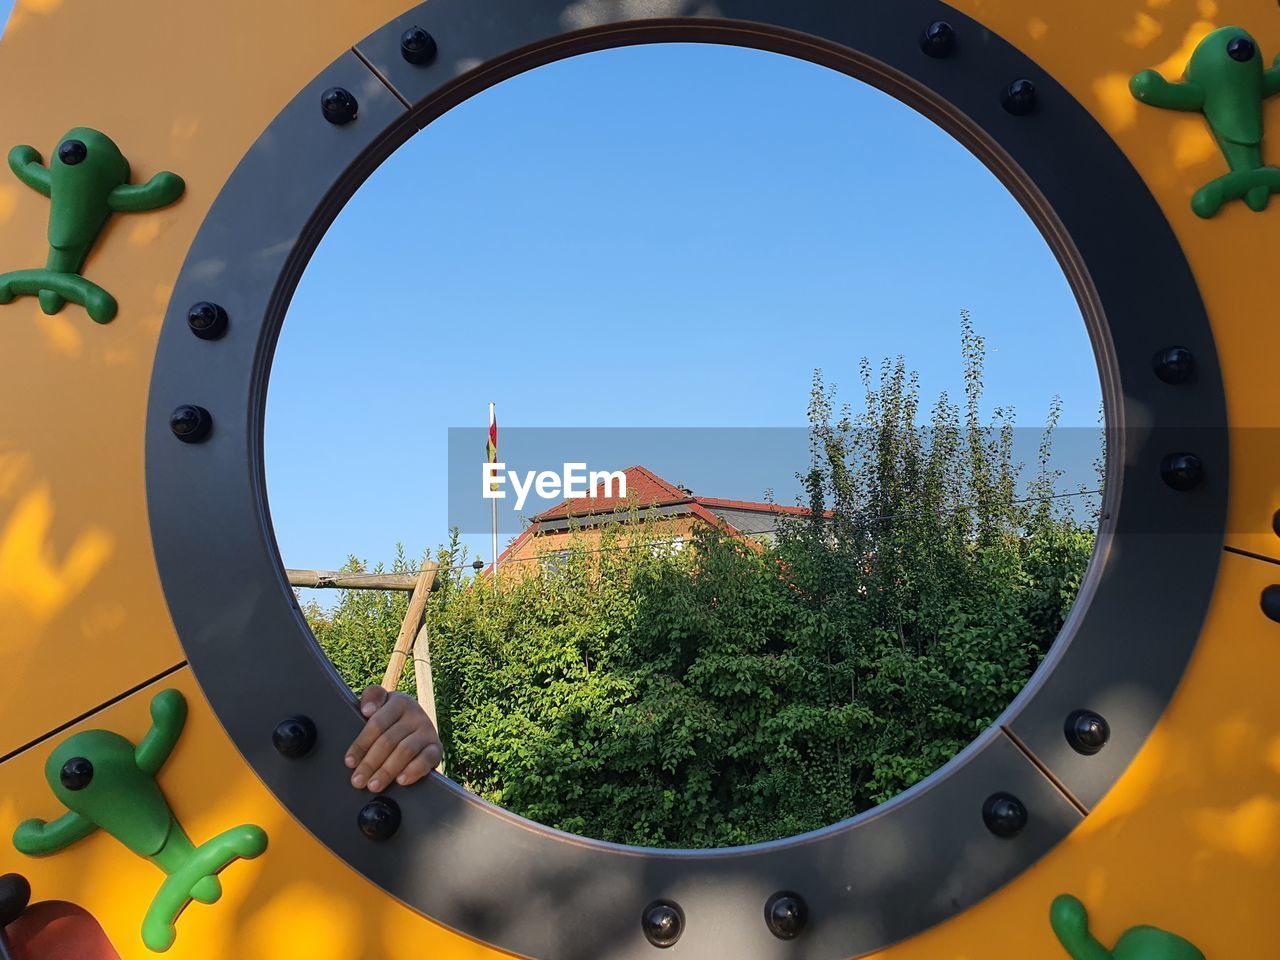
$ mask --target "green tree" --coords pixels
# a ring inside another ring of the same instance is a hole
[[[785,523],[774,544],[747,542],[704,530],[683,550],[666,549],[671,533],[658,522],[604,524],[598,542],[580,535],[563,557],[507,578],[500,593],[461,575],[464,562],[456,536],[439,553],[442,587],[431,599],[428,613],[439,714],[450,776],[496,804],[561,829],[617,842],[662,846],[707,847],[757,842],[816,829],[885,801],[946,763],[1001,713],[1039,665],[1073,603],[1092,550],[1095,516],[1079,516],[1056,491],[1061,477],[1049,466],[1060,405],[1052,403],[1034,474],[1025,485],[1014,455],[1012,410],[981,416],[984,344],[964,314],[960,334],[967,391],[960,405],[943,395],[922,416],[918,380],[900,357],[875,370],[863,362],[861,409],[837,406],[837,393],[816,373],[809,405],[811,461],[803,476],[810,516]],[[350,594],[328,613],[311,606],[306,611],[326,652],[354,689],[380,678],[407,601],[404,595]]]

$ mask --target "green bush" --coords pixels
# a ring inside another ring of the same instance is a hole
[[[773,545],[750,544],[705,530],[679,553],[653,546],[666,537],[656,525],[608,525],[599,544],[580,538],[561,562],[507,578],[500,593],[451,573],[428,607],[437,699],[449,775],[496,804],[551,826],[601,839],[652,846],[711,847],[764,841],[819,828],[880,803],[932,773],[988,726],[1025,684],[1055,637],[1076,595],[1093,546],[1093,517],[1080,518],[1053,495],[1059,477],[1048,467],[1057,404],[1052,405],[1036,474],[1019,493],[1020,467],[1013,461],[1011,414],[997,410],[989,423],[979,416],[984,346],[965,316],[962,326],[967,391],[962,406],[941,397],[922,424],[917,383],[901,359],[885,364],[877,378],[864,362],[862,411],[835,410],[835,393],[816,375],[810,406],[812,460],[803,478],[812,514],[786,524]],[[309,609],[320,643],[354,689],[381,678],[406,598],[349,593],[329,615]],[[456,537],[439,555],[443,569],[463,564]]]
[[[340,593],[338,601],[331,609],[326,609],[313,599],[299,605],[319,644],[344,680],[357,694],[369,685],[382,683],[390,655],[408,608],[409,594],[395,591],[345,590]],[[387,572],[382,563],[371,568],[363,561],[353,556],[341,568],[344,573],[354,574]],[[405,556],[402,545],[397,545],[395,558],[390,572],[403,573],[413,569]],[[413,669],[406,669],[400,686],[401,690],[416,694]]]

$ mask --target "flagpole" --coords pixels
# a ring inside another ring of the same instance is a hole
[[[497,498],[491,500],[492,528],[493,587],[495,597],[498,590],[499,555],[498,550],[498,525]],[[492,401],[489,405],[490,421],[490,433],[491,441],[496,431],[496,420],[495,405]],[[496,463],[496,443],[493,443],[493,454]]]

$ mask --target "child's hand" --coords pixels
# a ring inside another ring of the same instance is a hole
[[[361,695],[361,713],[367,720],[365,727],[348,751],[345,760],[347,767],[355,770],[350,781],[357,789],[366,787],[375,794],[384,790],[394,781],[402,786],[408,786],[423,778],[442,761],[443,750],[437,733],[425,712],[415,700],[401,693],[390,694],[380,686],[368,686]]]

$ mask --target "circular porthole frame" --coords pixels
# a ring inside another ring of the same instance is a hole
[[[147,491],[156,557],[168,604],[191,667],[230,738],[283,805],[332,851],[392,896],[454,930],[514,954],[551,960],[628,960],[654,954],[638,920],[647,903],[672,902],[685,919],[676,949],[691,957],[852,957],[876,951],[944,921],[1009,883],[1067,836],[1123,773],[1170,702],[1197,641],[1220,563],[1226,512],[1228,448],[1224,391],[1209,321],[1182,250],[1141,177],[1086,109],[1025,54],[958,11],[934,0],[793,0],[431,0],[384,26],[334,61],[281,111],[228,179],[193,243],[169,305],[155,360],[147,423]],[[509,77],[555,60],[611,47],[652,42],[706,42],[758,48],[813,61],[870,83],[916,108],[963,142],[1007,185],[1041,228],[1077,293],[1094,341],[1107,409],[1108,477],[1103,526],[1081,597],[1042,669],[998,721],[934,776],[873,811],[803,836],[742,848],[692,852],[623,847],[560,833],[490,806],[441,776],[393,794],[403,818],[394,838],[373,844],[355,827],[364,799],[350,789],[341,755],[361,724],[348,692],[315,644],[288,586],[271,528],[263,460],[263,423],[268,376],[279,329],[295,285],[324,231],[369,173],[417,130],[469,97]],[[770,934],[761,907],[781,890],[804,897],[808,923],[793,941]],[[273,746],[272,731],[289,716],[308,716],[317,730],[315,746],[302,757],[285,757]],[[1067,718],[1083,709],[1105,718],[1111,738],[1091,755],[1075,749],[1063,730]],[[1151,358],[1175,345],[1195,356],[1195,376],[1171,385],[1156,376]],[[1194,489],[1176,489],[1161,477],[1167,456],[1194,451],[1204,471]],[[193,336],[187,313],[197,303],[213,303],[228,319],[218,340]],[[425,65],[405,59],[399,39],[414,26],[435,38],[439,54]],[[179,442],[170,426],[176,408],[205,410],[208,422],[198,442]],[[942,56],[921,50],[921,32],[940,19],[952,25],[955,40]],[[990,827],[992,801],[1011,797],[1024,809],[1017,829]],[[351,95],[339,123],[321,110],[322,95],[336,87]],[[1033,106],[1008,110],[1010,85],[1024,79],[1034,84]]]

